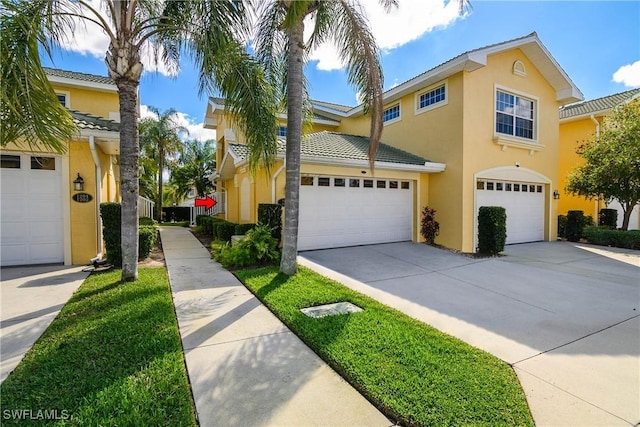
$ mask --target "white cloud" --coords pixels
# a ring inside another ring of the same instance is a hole
[[[613,81],[619,83],[623,83],[625,86],[634,88],[635,87],[640,87],[640,59],[632,64],[625,65],[620,67],[613,75]]]
[[[459,16],[458,2],[453,0],[402,0],[397,7],[387,13],[377,0],[360,0],[365,12],[369,20],[371,29],[382,52],[394,49],[418,38],[427,33],[439,28],[444,28],[466,15]],[[342,68],[342,64],[334,47],[327,42],[310,53],[310,59],[319,61],[317,65],[318,69],[327,71]],[[312,25],[308,24],[304,27],[310,31]]]
[[[95,57],[100,59],[104,59],[110,43],[110,40],[107,34],[101,27],[94,23],[85,19],[74,17],[72,19],[75,25],[75,29],[72,34],[67,34],[61,44],[63,49],[74,52]],[[162,62],[156,63],[152,48],[148,44],[144,44],[141,50],[141,58],[145,72],[158,72],[167,76],[173,76],[176,74],[174,70],[165,66]],[[98,11],[106,22],[111,22],[105,12],[105,6],[103,0],[87,0],[87,3],[96,11]],[[83,8],[85,16],[95,19],[95,15],[87,9]],[[161,51],[158,57],[161,57]]]

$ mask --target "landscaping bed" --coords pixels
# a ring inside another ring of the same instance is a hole
[[[259,269],[235,271],[248,288],[321,357],[391,419],[404,425],[419,426],[443,425],[530,426],[534,425],[524,394],[515,374],[509,365],[493,356],[349,289],[306,268],[300,267],[297,275],[290,277],[278,273],[277,266]],[[358,313],[330,316],[317,319],[308,317],[301,312],[302,308],[343,301],[352,303],[365,310]]]

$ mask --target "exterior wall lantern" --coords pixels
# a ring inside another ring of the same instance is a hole
[[[558,200],[560,198],[560,194],[558,190],[554,190],[553,195],[554,200]]]
[[[84,189],[84,180],[80,175],[78,172],[77,177],[73,182],[74,187],[74,191],[83,191]]]

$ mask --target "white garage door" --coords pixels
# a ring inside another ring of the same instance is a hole
[[[478,180],[476,186],[477,207],[486,206],[501,206],[505,208],[507,217],[507,231],[506,243],[508,244],[538,241],[544,240],[544,185],[536,183],[484,180]]]
[[[29,264],[60,263],[64,260],[62,200],[62,184],[61,159],[56,157],[2,154],[0,173],[1,188],[0,193],[0,265],[4,266]]]
[[[350,246],[411,240],[413,215],[413,195],[411,181],[349,177],[305,176],[301,178],[298,248],[303,250]]]

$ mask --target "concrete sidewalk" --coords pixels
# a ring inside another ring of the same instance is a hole
[[[1,298],[0,311],[0,383],[12,372],[35,342],[58,314],[63,307],[89,274],[82,266],[58,266],[44,265],[39,266],[3,267],[0,272],[0,294]]]
[[[211,258],[209,253],[187,229],[179,227],[161,227],[160,232],[189,375],[199,420],[201,426],[321,426],[388,426],[393,424],[337,374],[303,343],[230,273]]]

